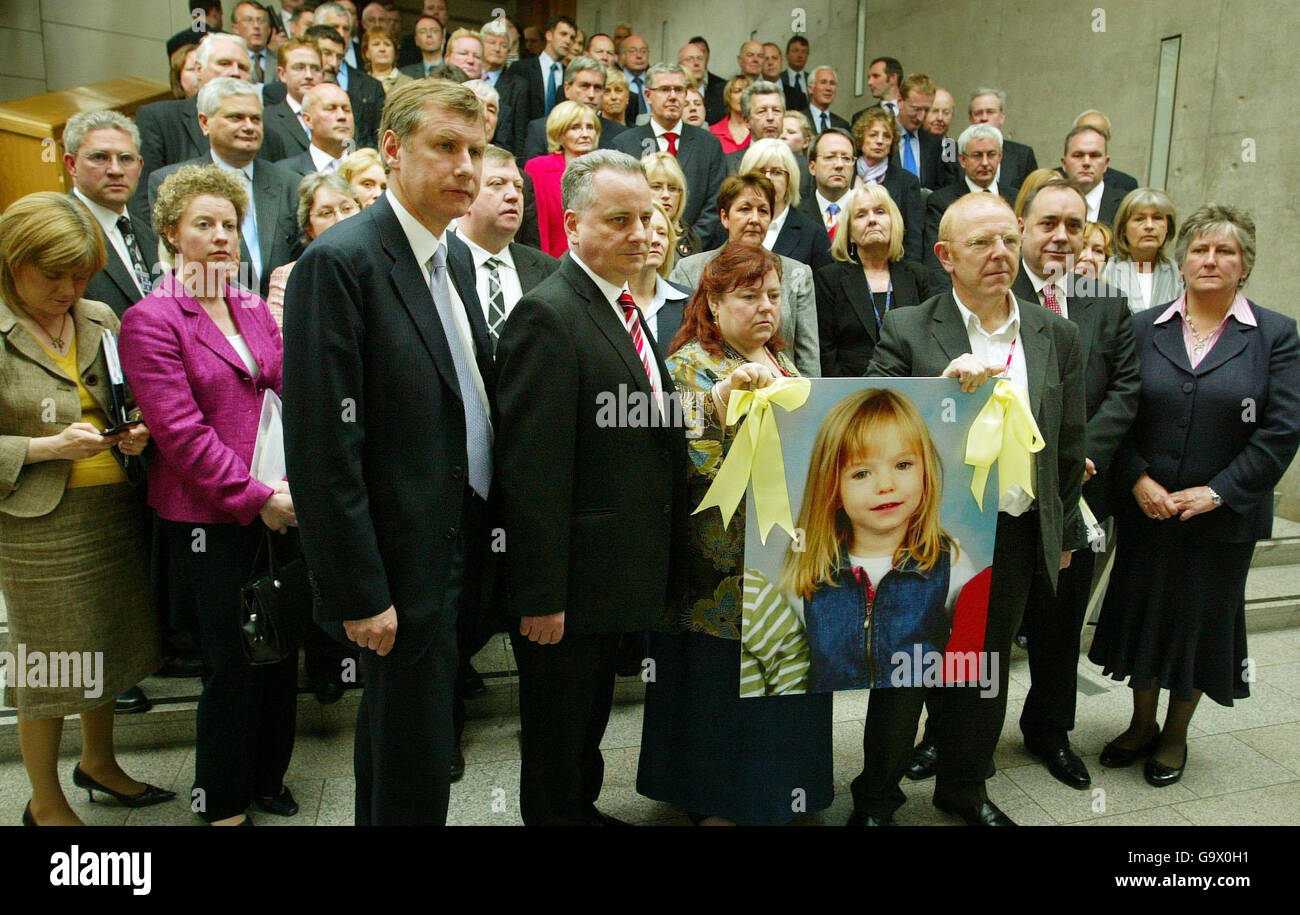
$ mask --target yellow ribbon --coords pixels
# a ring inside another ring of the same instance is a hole
[[[998,465],[999,500],[1011,487],[1018,485],[1027,495],[1034,496],[1031,455],[1044,449],[1044,442],[1035,421],[1025,389],[1004,379],[996,382],[991,396],[975,419],[968,434],[965,462],[974,467],[971,490],[981,510],[989,471],[995,460]]]
[[[724,524],[729,524],[746,491],[748,484],[752,480],[761,541],[765,543],[772,526],[779,524],[794,537],[794,525],[786,484],[782,451],[772,404],[791,412],[806,403],[812,387],[808,378],[782,378],[762,389],[733,391],[729,399],[726,421],[729,427],[748,415],[748,420],[740,430],[708,491],[694,514],[715,506],[722,512]]]

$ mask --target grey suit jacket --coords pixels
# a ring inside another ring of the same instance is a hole
[[[790,347],[790,355],[800,373],[806,377],[821,377],[818,320],[812,270],[809,266],[778,254],[782,262],[782,311],[779,332]],[[705,266],[721,252],[721,248],[684,258],[676,264],[669,277],[669,281],[691,290],[696,289]]]
[[[515,242],[508,246],[518,274],[523,295],[528,295],[532,289],[552,274],[559,267],[560,260],[534,247]]]
[[[257,215],[258,237],[262,261],[258,268],[259,288],[258,293],[264,300],[269,292],[270,273],[276,268],[295,260],[302,251],[300,233],[297,223],[297,197],[298,175],[260,157],[254,163],[254,204]],[[158,189],[166,177],[184,165],[212,165],[210,157],[206,156],[160,169],[149,176],[149,207],[152,212]],[[241,235],[240,244],[241,262],[249,262],[251,256]]]
[[[1031,302],[1020,302],[1020,344],[1026,359],[1030,405],[1045,444],[1035,457],[1035,506],[1038,510],[1041,551],[1045,570],[1055,590],[1061,551],[1087,548],[1087,538],[1079,507],[1085,455],[1085,396],[1078,328],[1067,320]],[[951,292],[943,292],[914,307],[892,310],[885,316],[867,376],[910,377],[939,377],[952,360],[971,351],[968,335]],[[986,399],[993,389],[986,385],[973,395]],[[991,488],[988,498],[996,498]]]
[[[314,173],[317,169],[309,151],[305,150],[299,154],[277,161],[276,165],[301,177]]]

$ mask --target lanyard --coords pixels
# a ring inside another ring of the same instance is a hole
[[[876,307],[875,293],[869,289],[869,294],[875,316],[878,332],[881,328],[883,319],[883,315]],[[891,279],[886,294],[884,314],[887,314],[890,308],[892,299],[892,277]]]
[[[1009,372],[1014,354],[1015,346],[1018,339],[1018,333],[1017,337],[1013,339],[1009,349],[1008,356],[1003,370],[1001,374],[1005,377],[1009,378]]]

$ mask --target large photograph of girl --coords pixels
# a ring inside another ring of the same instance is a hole
[[[740,695],[751,697],[971,682],[990,673],[980,669],[998,499],[992,480],[982,510],[971,493],[972,468],[964,462],[967,433],[985,399],[961,396],[956,382],[949,379],[815,379],[808,402],[793,412],[776,411],[791,507],[795,510],[795,536],[776,528],[762,544],[751,495],[748,499],[741,641]]]

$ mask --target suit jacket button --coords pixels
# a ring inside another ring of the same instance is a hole
[[[446,533],[446,539],[450,540],[454,540],[456,537],[458,532],[456,526],[451,526],[453,527],[449,527]]]
[[[1185,382],[1182,387],[1184,393],[1190,393],[1194,390],[1195,386],[1193,382]]]
[[[85,377],[84,381],[87,386],[94,386],[98,384],[99,380],[97,375],[92,374]]]
[[[453,479],[460,480],[464,475],[464,470],[461,466],[453,467],[452,472]]]
[[[664,516],[671,516],[672,508],[671,504],[665,504],[663,507],[663,512]]]

